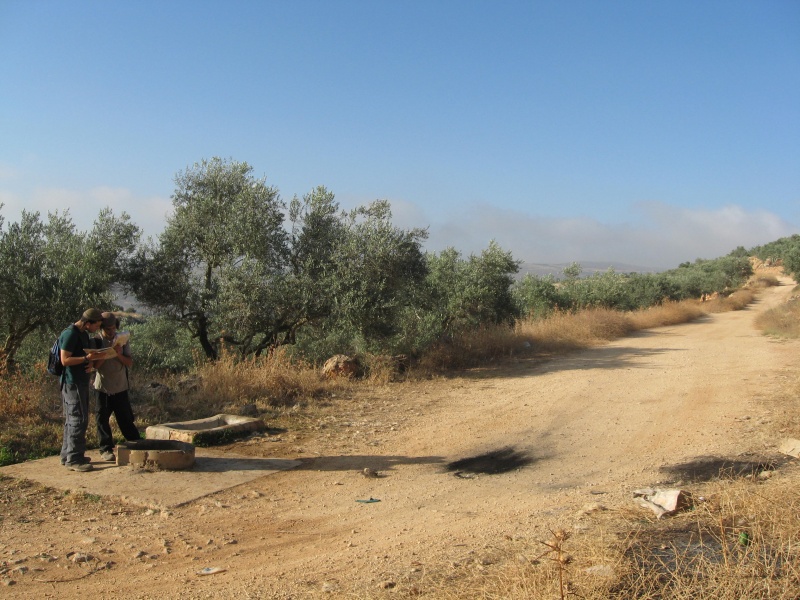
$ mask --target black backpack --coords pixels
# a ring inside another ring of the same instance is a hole
[[[60,355],[60,349],[59,338],[56,339],[50,351],[48,359],[47,372],[54,376],[60,377],[64,371],[64,367],[61,362]]]

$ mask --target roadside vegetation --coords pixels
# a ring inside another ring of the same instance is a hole
[[[493,241],[481,254],[465,256],[452,247],[439,253],[424,253],[425,230],[394,227],[389,202],[381,201],[343,212],[331,192],[321,186],[285,205],[276,189],[253,177],[250,165],[214,158],[194,165],[177,176],[173,213],[159,237],[142,241],[138,227],[126,216],[103,211],[89,232],[78,232],[67,213],[23,213],[21,221],[6,226],[0,214],[0,456],[0,466],[59,453],[63,425],[57,381],[45,373],[46,356],[55,335],[89,306],[115,310],[132,337],[137,368],[131,371],[132,399],[140,425],[205,417],[222,412],[254,412],[290,427],[301,423],[313,406],[366,386],[440,376],[452,370],[486,365],[493,361],[537,359],[598,345],[643,329],[688,322],[713,313],[745,308],[764,286],[778,285],[773,266],[797,279],[800,274],[800,235],[748,250],[740,247],[720,259],[699,259],[658,274],[604,272],[582,278],[579,263],[547,277],[518,276],[519,262]],[[438,598],[556,598],[574,594],[584,598],[800,598],[800,565],[797,544],[800,526],[795,473],[791,487],[783,476],[767,480],[720,478],[703,484],[702,495],[709,500],[689,516],[663,524],[626,514],[607,515],[608,533],[590,543],[555,532],[546,540],[516,540],[505,549],[511,558],[451,581],[445,573],[430,575]],[[800,336],[800,303],[792,301],[762,315],[758,325],[770,336],[793,338]],[[364,376],[353,380],[324,378],[319,371],[323,361],[338,353],[357,358]],[[119,290],[134,296],[139,306],[116,305]],[[600,578],[585,569],[600,565],[613,576]],[[748,544],[736,544],[741,531],[748,532]],[[786,389],[797,398],[800,381]],[[92,426],[87,444],[97,447]]]

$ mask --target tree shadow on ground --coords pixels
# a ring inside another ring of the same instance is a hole
[[[512,447],[506,447],[475,456],[461,459],[447,463],[446,467],[447,471],[458,473],[466,472],[467,473],[492,475],[505,473],[523,468],[533,463],[536,459],[526,451],[519,451]]]
[[[756,477],[762,472],[774,470],[787,462],[787,457],[777,456],[753,456],[750,460],[710,456],[702,456],[690,461],[661,467],[659,471],[680,480],[695,482],[705,482],[717,479],[726,479]]]
[[[644,364],[639,360],[667,353],[683,351],[683,348],[671,347],[650,348],[646,349],[628,346],[603,346],[564,353],[541,353],[535,356],[511,359],[504,359],[493,364],[445,373],[441,377],[455,379],[491,379],[501,377],[534,377],[541,374],[565,371],[577,371],[601,369],[642,369],[653,368],[652,365]]]
[[[392,470],[399,465],[442,464],[446,460],[442,456],[423,456],[419,457],[399,456],[364,455],[340,455],[338,456],[325,456],[299,459],[303,462],[297,469],[304,470],[327,471],[361,471],[365,469],[370,469],[376,471],[385,471]]]

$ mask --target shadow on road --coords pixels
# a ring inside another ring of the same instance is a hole
[[[756,477],[762,472],[771,471],[788,462],[786,457],[776,456],[755,456],[749,460],[736,459],[714,456],[701,456],[691,461],[662,467],[658,469],[663,473],[670,475],[679,479],[694,482],[704,482],[716,479],[726,479]]]
[[[512,447],[507,447],[479,455],[454,461],[447,464],[446,469],[451,472],[462,472],[493,475],[505,473],[525,467],[533,463],[536,459],[526,451],[519,451]]]
[[[439,456],[425,456],[419,457],[397,456],[365,455],[340,455],[338,456],[326,456],[300,459],[302,463],[297,469],[302,470],[329,471],[361,471],[366,468],[378,471],[385,471],[390,470],[399,465],[440,464],[444,463],[445,459]]]

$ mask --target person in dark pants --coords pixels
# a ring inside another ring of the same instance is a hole
[[[118,332],[119,321],[113,313],[104,311],[101,332],[102,349],[114,349],[105,351],[113,356],[97,361],[97,372],[94,385],[97,395],[96,425],[101,458],[106,461],[116,461],[113,451],[114,443],[109,417],[114,414],[119,429],[126,440],[131,441],[140,439],[140,433],[135,425],[129,395],[128,369],[133,363],[130,347],[125,332]]]
[[[61,452],[61,463],[71,470],[82,472],[93,470],[89,458],[85,456],[86,446],[86,435],[89,419],[89,386],[94,354],[85,352],[91,348],[89,334],[97,333],[103,318],[101,312],[95,308],[90,308],[84,312],[80,319],[62,332],[59,337],[60,359],[64,369],[60,382],[64,422],[63,440]]]

